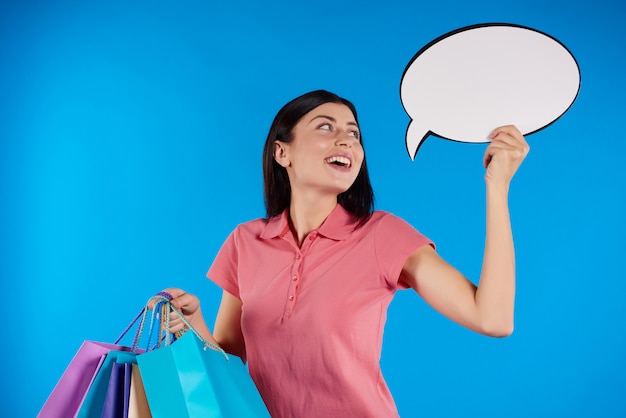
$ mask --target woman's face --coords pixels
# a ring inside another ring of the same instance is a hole
[[[360,131],[352,112],[347,106],[337,103],[325,103],[312,110],[300,119],[293,129],[293,140],[289,143],[276,141],[274,155],[277,162],[286,168],[289,176],[292,193],[309,192],[337,195],[346,191],[354,182],[360,170],[364,157],[364,153],[360,140]]]

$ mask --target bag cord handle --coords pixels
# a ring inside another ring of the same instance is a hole
[[[156,346],[151,349],[160,348],[163,340],[166,346],[170,345],[174,339],[172,335],[169,331],[171,312],[175,313],[180,317],[183,322],[195,335],[203,344],[205,348],[209,348],[222,353],[226,360],[230,360],[228,354],[220,347],[216,344],[204,339],[188,321],[180,311],[171,304],[172,296],[166,292],[160,292],[149,298],[145,305],[114,343],[117,344],[140,318],[139,326],[136,332],[131,349],[134,353],[136,351],[147,321],[148,310],[148,305],[153,299],[157,299],[152,311],[150,321],[148,341],[146,351],[150,351],[150,346],[156,322],[159,321],[158,332],[159,336]],[[165,327],[162,323],[162,315],[165,319]],[[164,332],[165,336],[161,337]]]

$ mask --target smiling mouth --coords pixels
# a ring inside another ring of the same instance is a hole
[[[338,156],[332,156],[334,157],[330,157],[325,160],[326,163],[333,164],[341,167],[350,168],[351,166],[351,162],[349,158]]]

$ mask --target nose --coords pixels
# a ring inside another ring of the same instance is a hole
[[[337,138],[337,142],[336,140],[337,145],[342,146],[351,147],[355,139],[354,137],[350,136],[350,132],[342,131],[338,134]]]

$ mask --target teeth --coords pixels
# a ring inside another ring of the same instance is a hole
[[[326,159],[325,161],[330,164],[330,163],[334,163],[336,162],[341,164],[347,167],[350,167],[351,165],[350,159],[345,157],[339,156],[334,156]]]

